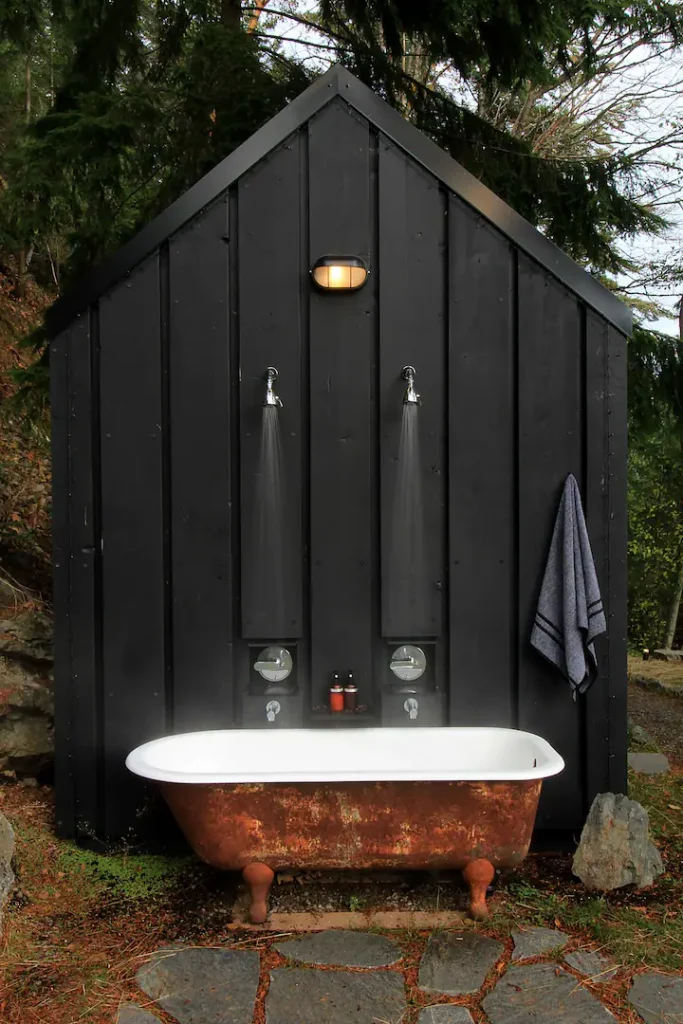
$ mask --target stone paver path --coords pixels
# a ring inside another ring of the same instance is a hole
[[[637,975],[634,979],[629,996],[629,1001],[647,1024],[683,1024],[683,978],[675,978],[653,972]]]
[[[603,955],[589,949],[563,950],[572,937],[555,929],[531,928],[514,932],[513,962],[504,961],[505,945],[470,928],[460,931],[432,932],[419,962],[417,989],[408,983],[400,944],[384,936],[359,931],[333,930],[277,941],[271,946],[289,965],[271,968],[263,1007],[255,1006],[262,964],[260,952],[214,948],[162,949],[138,971],[137,980],[142,992],[138,1003],[124,1003],[116,1013],[115,1024],[162,1024],[154,1012],[155,1004],[179,1024],[252,1024],[255,1012],[270,1024],[400,1024],[409,1006],[420,1005],[416,1024],[474,1024],[479,1007],[486,1015],[487,1024],[616,1024],[615,1018],[599,998],[600,986],[620,970]],[[650,971],[636,976],[627,997],[642,1024],[683,1024],[683,978]],[[430,1000],[449,998],[468,1002],[467,1006],[441,1001],[430,1006]],[[488,977],[485,996],[481,990]]]
[[[340,971],[317,972],[309,969],[276,969],[270,973],[270,985],[266,998],[266,1024],[372,1024],[376,1021],[398,1024],[407,1009],[403,978],[399,973],[386,971],[367,973]]]
[[[637,772],[649,775],[663,774],[669,771],[669,762],[667,757],[663,754],[651,752],[628,752],[628,766]]]
[[[401,952],[395,944],[383,936],[361,932],[338,930],[330,930],[308,935],[297,939],[275,943],[274,948],[287,958],[313,965],[330,965],[371,968],[392,965],[401,958]]]
[[[140,1007],[135,1004],[129,1003],[122,1005],[119,1009],[116,1020],[116,1024],[160,1024],[159,1018]]]
[[[463,1006],[444,1004],[427,1007],[420,1011],[418,1018],[418,1024],[473,1024],[473,1019],[471,1013]]]
[[[258,952],[224,950],[211,948],[191,948],[179,950],[161,951],[159,957],[146,964],[138,971],[137,981],[143,991],[181,1024],[251,1024],[259,980],[260,962]]]
[[[568,942],[569,936],[559,930],[536,927],[513,932],[513,938],[514,946],[511,960],[516,961],[536,957],[562,947]]]
[[[578,951],[566,954],[564,960],[579,973],[588,978],[594,983],[601,984],[611,979],[619,968],[609,966],[607,959],[600,954],[592,951],[578,950]]]
[[[553,964],[539,964],[511,967],[498,982],[492,992],[483,999],[482,1006],[492,1024],[606,1024],[614,1021],[613,1015],[570,974]]]
[[[420,963],[418,983],[420,989],[454,996],[478,992],[488,973],[504,951],[502,943],[472,931],[462,933],[446,932],[431,935],[425,952]]]

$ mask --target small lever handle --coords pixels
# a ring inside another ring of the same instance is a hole
[[[404,710],[408,713],[409,719],[413,720],[417,719],[418,715],[418,701],[414,698],[408,698],[404,703]]]

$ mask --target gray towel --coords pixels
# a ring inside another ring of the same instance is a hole
[[[579,487],[571,473],[566,480],[556,520],[531,638],[532,645],[563,673],[570,684],[574,700],[588,689],[597,675],[597,662],[593,640],[607,629],[598,582],[583,512]]]

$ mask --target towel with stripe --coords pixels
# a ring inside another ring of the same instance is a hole
[[[531,637],[533,647],[558,669],[569,683],[575,701],[578,693],[585,693],[597,677],[597,660],[594,645],[595,638],[606,631],[606,622],[592,553],[584,516],[579,488],[574,476],[570,474],[566,480],[556,519]]]

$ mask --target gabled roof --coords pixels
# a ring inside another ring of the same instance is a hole
[[[335,97],[340,97],[439,180],[584,301],[620,330],[630,334],[632,326],[630,310],[620,300],[502,200],[342,66],[335,65],[152,221],[108,260],[89,275],[74,289],[55,302],[46,315],[47,334],[54,336],[159,246]]]

